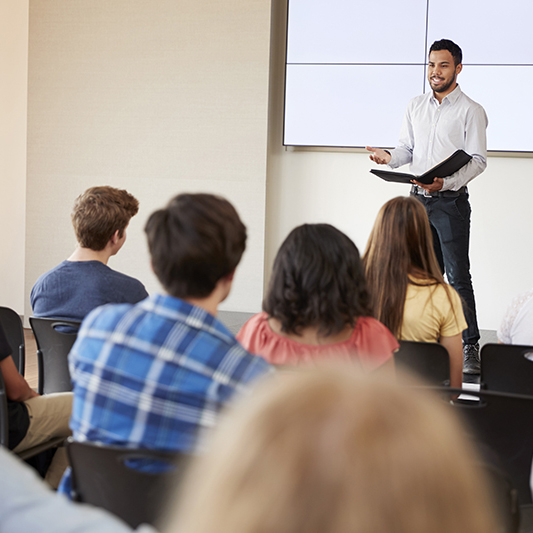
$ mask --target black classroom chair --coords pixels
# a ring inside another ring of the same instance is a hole
[[[5,307],[0,307],[0,321],[9,345],[11,349],[11,354],[15,364],[20,374],[24,376],[25,370],[25,342],[23,325],[19,315],[12,309]]]
[[[533,346],[516,345],[496,344],[491,343],[483,346],[481,350],[481,370],[480,381],[483,389],[494,391],[506,392],[533,396],[533,360],[527,359],[528,353],[533,359]]]
[[[472,397],[472,399],[457,400],[450,404],[455,411],[461,416],[472,438],[497,454],[504,469],[507,473],[518,493],[518,501],[521,506],[526,506],[532,504],[530,485],[530,476],[533,454],[533,397],[529,396],[491,391],[478,391],[447,388],[438,388],[442,393],[448,395],[458,393]]]
[[[106,509],[128,523],[133,528],[137,528],[141,523],[156,524],[164,508],[167,495],[173,494],[173,489],[180,478],[190,457],[185,454],[145,449],[133,449],[88,442],[76,442],[70,437],[67,442],[67,451],[72,471],[72,487],[75,500],[88,503]],[[157,462],[160,471],[156,473],[138,470],[130,463],[140,462]]]
[[[399,368],[406,369],[419,375],[429,383],[436,386],[450,386],[450,370],[449,355],[445,347],[437,343],[419,342],[401,340],[400,347],[394,355],[395,364]]]
[[[38,392],[42,394],[73,391],[68,364],[68,355],[76,339],[81,322],[52,318],[30,317],[30,323],[36,339],[39,377]]]

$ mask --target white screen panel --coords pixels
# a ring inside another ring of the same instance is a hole
[[[533,132],[529,118],[531,114],[524,105],[530,95],[533,84],[533,67],[505,66],[489,66],[465,65],[458,78],[462,91],[483,106],[487,114],[489,125],[487,131],[487,149],[494,151],[533,151]],[[508,91],[512,86],[512,94]],[[426,80],[426,92],[428,88]]]
[[[533,0],[506,0],[502,3],[498,2],[485,2],[458,0],[432,0],[429,4],[428,29],[428,47],[436,40],[446,38],[455,42],[462,48],[464,63],[469,64],[533,64],[533,39],[531,25],[533,18]]]
[[[376,0],[371,9],[363,0],[289,0],[289,25],[286,79],[285,124],[284,144],[308,146],[364,146],[368,144],[390,146],[395,144],[399,131],[398,117],[402,117],[408,100],[422,92],[426,82],[423,64],[427,59],[427,50],[433,41],[443,38],[453,39],[463,49],[465,66],[458,80],[467,94],[485,107],[489,118],[488,150],[533,152],[533,136],[531,132],[528,89],[532,86],[533,50],[528,25],[533,18],[533,0],[507,0],[505,5],[481,4],[476,0],[412,0],[401,2],[394,0]],[[336,63],[336,67],[323,65],[317,63]],[[427,15],[427,43],[425,38]]]
[[[415,95],[422,92],[423,66],[341,66],[337,65],[317,66],[289,65],[287,69],[286,96],[285,144],[292,145],[321,146],[360,146],[371,145],[392,147],[396,145],[403,115],[408,102]]]
[[[293,63],[424,63],[425,30],[426,8],[427,0],[406,0],[395,2],[388,0],[374,0],[370,6],[367,2],[340,0],[289,0],[289,7],[287,62]],[[394,40],[401,32],[401,40],[393,44]]]
[[[533,67],[499,66],[465,66],[458,78],[466,94],[483,105],[488,117],[489,125],[487,132],[487,145],[489,150],[506,151],[533,151],[533,129],[531,125],[532,111],[525,104],[531,96],[531,88],[533,84]]]

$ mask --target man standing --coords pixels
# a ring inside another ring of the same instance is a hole
[[[220,411],[236,393],[246,393],[254,379],[273,370],[266,361],[247,352],[216,317],[218,305],[229,295],[235,270],[245,249],[246,229],[232,205],[222,198],[208,194],[180,194],[165,207],[152,214],[145,226],[153,270],[165,290],[164,294],[154,295],[136,304],[108,305],[95,309],[85,318],[69,357],[74,396],[71,423],[74,440],[173,451],[190,451],[195,449],[202,432],[214,426]],[[69,492],[69,475],[68,470],[59,490]]]
[[[39,277],[31,292],[31,304],[35,317],[54,317],[81,321],[95,307],[109,303],[136,303],[148,296],[144,285],[136,279],[114,270],[107,266],[110,257],[118,253],[126,240],[126,229],[130,220],[138,211],[139,201],[126,191],[107,186],[91,187],[76,199],[71,217],[78,244],[72,255],[66,260]]]
[[[471,209],[466,185],[486,168],[486,129],[488,122],[484,109],[464,94],[457,82],[457,75],[462,71],[462,50],[450,40],[443,39],[434,43],[430,48],[428,70],[428,78],[432,91],[411,100],[406,111],[397,148],[390,151],[369,147],[371,161],[396,168],[410,162],[410,171],[416,175],[422,174],[454,153],[457,149],[462,149],[472,156],[471,162],[447,178],[435,178],[429,186],[413,180],[412,194],[424,204],[431,224],[436,255],[442,270],[450,283],[461,295],[468,327],[463,333],[464,373],[476,374],[480,372],[479,346],[478,342],[480,337],[477,321],[474,294],[470,274],[469,251],[470,219]]]

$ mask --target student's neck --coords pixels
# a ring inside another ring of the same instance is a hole
[[[188,297],[183,299],[192,305],[202,308],[212,315],[216,317],[218,313],[218,307],[226,298],[228,296],[231,289],[233,274],[220,280],[219,280],[215,288],[211,294],[204,298],[200,298]]]
[[[201,308],[205,310],[212,315],[216,317],[218,312],[218,307],[219,301],[209,297],[201,299],[199,298],[185,298],[184,300],[190,304]]]
[[[98,261],[106,265],[107,265],[110,255],[107,249],[97,251],[87,248],[82,247],[78,245],[73,253],[67,260],[73,262]]]

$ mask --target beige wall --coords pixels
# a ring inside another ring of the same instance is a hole
[[[329,222],[347,233],[363,252],[374,220],[381,205],[394,196],[408,194],[408,186],[387,183],[368,173],[373,166],[365,153],[308,152],[285,150],[282,146],[282,127],[285,39],[286,0],[274,0],[272,44],[270,130],[267,187],[267,234],[266,265],[270,265],[281,242],[294,226],[307,222]],[[476,297],[480,327],[484,329],[497,329],[505,309],[514,295],[533,287],[533,248],[532,244],[533,222],[529,193],[533,172],[533,158],[489,157],[487,170],[470,184],[472,210],[471,251],[471,269]]]
[[[66,0],[33,1],[31,23],[30,134],[28,160],[28,246],[26,290],[21,282],[24,268],[24,238],[25,32],[24,0],[3,0],[0,6],[0,60],[7,75],[1,79],[0,163],[2,184],[0,237],[3,249],[0,296],[22,313],[22,302],[36,277],[69,254],[74,244],[68,214],[75,195],[95,182],[127,187],[141,199],[141,212],[132,222],[126,247],[110,265],[141,278],[152,291],[157,284],[148,270],[142,227],[149,212],[179,190],[206,189],[224,193],[237,204],[250,229],[250,247],[238,276],[234,294],[225,308],[257,310],[263,281],[263,248],[266,229],[266,273],[280,243],[293,226],[308,221],[325,221],[338,225],[363,249],[377,211],[387,199],[407,192],[403,186],[386,184],[367,174],[371,165],[365,155],[356,153],[292,152],[281,145],[286,0],[273,0],[274,20],[266,209],[264,177],[268,63],[269,2],[237,1],[228,5],[214,2],[180,2],[179,11],[174,2]],[[533,171],[533,159],[490,157],[487,171],[470,185],[473,208],[471,258],[481,328],[496,329],[505,307],[514,294],[533,286],[531,235],[533,228],[528,190]]]
[[[24,250],[26,165],[27,72],[28,42],[28,0],[1,0],[0,5],[0,167],[0,306],[11,307],[22,315],[24,311]]]
[[[234,310],[258,310],[261,304],[263,282],[270,19],[270,0],[241,0],[223,3],[216,0],[46,0],[30,1],[26,266],[26,298],[37,277],[69,255],[75,245],[69,217],[74,198],[89,186],[103,184],[126,188],[141,200],[140,213],[131,221],[126,244],[109,266],[141,279],[151,293],[159,287],[151,272],[142,228],[149,213],[179,192],[212,192],[225,196],[235,204],[250,232],[247,252],[237,272],[234,290],[224,307]],[[27,301],[26,314],[31,312]]]

